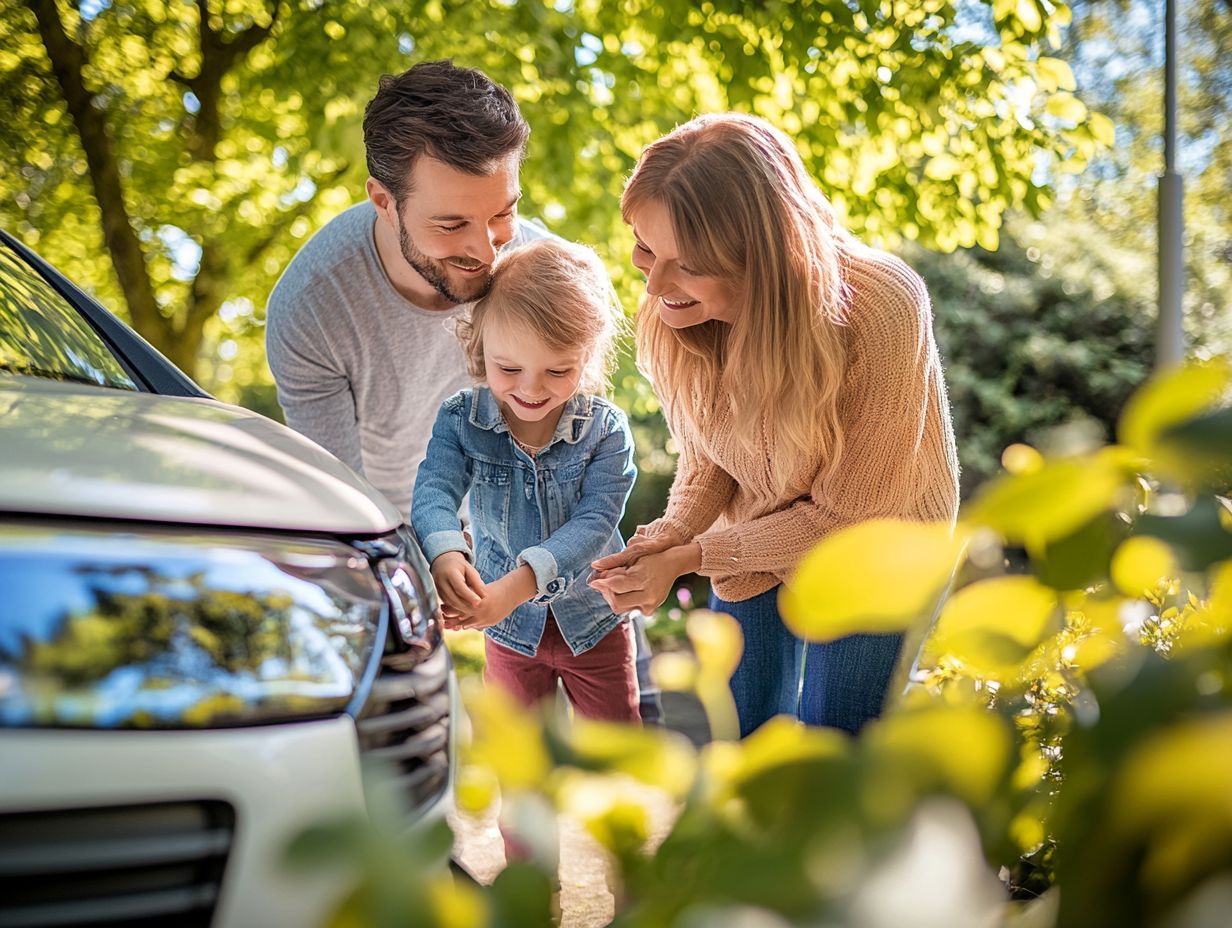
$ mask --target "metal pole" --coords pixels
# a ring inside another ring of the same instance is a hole
[[[1181,362],[1184,356],[1184,340],[1182,327],[1184,280],[1183,227],[1183,179],[1176,169],[1177,99],[1176,0],[1166,0],[1165,47],[1165,126],[1164,138],[1165,156],[1164,172],[1159,180],[1159,299],[1156,362],[1158,368],[1165,368]]]

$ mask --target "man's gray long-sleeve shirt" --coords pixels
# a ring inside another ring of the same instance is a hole
[[[395,290],[379,259],[374,239],[375,209],[367,200],[343,212],[314,235],[289,264],[270,296],[267,308],[267,354],[288,424],[362,473],[405,514],[409,513],[412,488],[441,402],[470,383],[460,345],[453,332],[453,319],[472,304],[434,312],[415,305]],[[548,233],[520,220],[513,245]]]

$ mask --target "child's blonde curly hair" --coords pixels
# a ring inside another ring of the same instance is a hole
[[[501,253],[494,263],[491,289],[456,326],[471,376],[485,381],[484,332],[487,322],[495,317],[519,327],[526,327],[553,350],[581,350],[585,357],[578,387],[578,393],[605,394],[615,357],[617,339],[626,325],[624,313],[601,258],[589,247],[553,239],[541,239]]]

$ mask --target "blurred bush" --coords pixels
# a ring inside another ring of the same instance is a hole
[[[944,360],[959,449],[964,497],[1000,471],[1000,452],[1015,442],[1046,444],[1054,426],[1085,422],[1089,436],[1099,444],[1110,439],[1122,408],[1132,391],[1147,379],[1153,362],[1155,296],[1149,262],[1120,253],[1100,230],[1056,215],[1035,223],[1017,219],[1008,225],[998,252],[970,249],[943,256],[917,248],[904,250],[903,256],[924,276],[932,296],[937,340]]]
[[[1018,445],[1005,454],[1006,474],[977,493],[956,530],[891,521],[866,523],[823,540],[782,596],[785,620],[812,641],[860,630],[926,633],[905,675],[903,695],[857,738],[776,718],[743,742],[717,740],[700,751],[671,733],[526,714],[492,690],[468,698],[474,732],[457,792],[460,808],[480,811],[498,800],[532,847],[551,848],[557,812],[577,817],[610,854],[618,886],[616,926],[805,925],[902,926],[1224,926],[1232,877],[1232,511],[1227,495],[1232,448],[1231,368],[1219,361],[1171,372],[1134,394],[1117,422],[1117,443],[1059,456]],[[473,925],[539,925],[549,918],[554,861],[549,852],[510,868],[491,889],[455,884],[445,874],[414,876],[431,884],[414,903],[416,925],[457,925],[461,893]],[[663,687],[695,690],[721,740],[734,721],[726,681],[740,650],[739,630],[730,618],[698,610],[685,620],[693,651],[662,655],[655,669]],[[333,924],[404,925],[372,902],[393,893],[395,870],[366,868]],[[677,800],[681,812],[669,835],[651,852],[646,799],[620,786],[630,775]]]

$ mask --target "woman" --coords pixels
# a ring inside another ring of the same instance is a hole
[[[646,293],[637,320],[638,359],[658,393],[681,457],[664,517],[638,530],[626,551],[596,561],[592,582],[616,611],[654,612],[683,573],[699,572],[712,580],[711,608],[734,615],[745,633],[745,652],[731,682],[743,737],[780,712],[853,733],[879,713],[901,644],[901,636],[859,635],[807,647],[785,628],[777,608],[778,591],[807,551],[834,530],[878,517],[953,522],[958,507],[958,463],[940,359],[933,339],[928,296],[922,279],[899,259],[860,243],[842,229],[787,137],[759,118],[729,114],[698,117],[647,147],[626,187],[621,211],[637,239],[632,261],[646,276]]]

